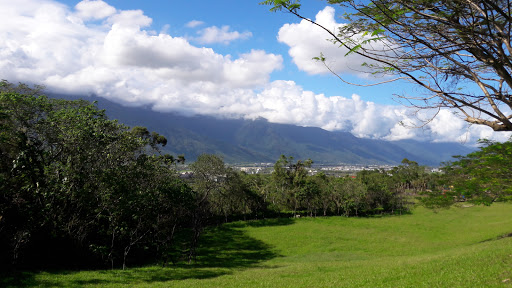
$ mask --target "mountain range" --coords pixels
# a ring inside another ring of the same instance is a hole
[[[390,141],[360,138],[356,137],[349,132],[329,131],[320,128],[271,123],[262,118],[254,120],[234,119],[221,119],[209,116],[184,116],[177,113],[169,113],[155,112],[149,107],[126,107],[99,97],[81,97],[89,101],[97,101],[98,108],[105,109],[109,119],[116,119],[120,122],[129,126],[146,126],[148,130],[157,132],[168,139],[168,144],[161,150],[174,155],[184,154],[188,162],[194,161],[198,155],[205,153],[220,155],[226,163],[271,163],[276,161],[281,155],[292,156],[296,159],[311,159],[317,164],[335,165],[340,164],[398,164],[405,158],[418,162],[422,165],[437,166],[443,161],[449,161],[453,155],[464,155],[472,151],[471,148],[458,143],[432,143],[410,140]],[[74,99],[69,97],[63,98]]]

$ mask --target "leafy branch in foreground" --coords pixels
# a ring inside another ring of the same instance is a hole
[[[439,108],[449,108],[458,112],[468,123],[488,126],[496,131],[512,131],[512,98],[511,93],[512,81],[511,40],[512,20],[511,1],[467,0],[375,0],[367,1],[345,0],[326,0],[330,5],[338,5],[348,12],[344,16],[347,23],[340,26],[338,31],[334,32],[306,17],[300,14],[301,1],[279,0],[269,0],[259,3],[272,6],[271,11],[287,11],[321,28],[333,38],[332,42],[344,49],[343,55],[358,54],[366,59],[366,67],[371,69],[369,73],[386,77],[393,76],[410,82],[424,89],[424,95],[398,95],[406,104],[419,109]],[[328,67],[324,56],[317,58],[341,79],[334,70]]]
[[[494,202],[512,200],[512,177],[511,173],[512,153],[512,142],[508,141],[503,143],[481,140],[482,147],[478,150],[465,156],[456,156],[457,160],[447,165],[444,169],[456,195],[460,199],[470,201],[477,204],[482,204],[489,205]]]

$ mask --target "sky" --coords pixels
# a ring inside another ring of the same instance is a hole
[[[254,119],[262,117],[272,122],[318,127],[332,131],[338,130],[350,132],[359,137],[390,140],[410,139],[439,142],[457,142],[470,145],[482,137],[504,141],[512,134],[502,132],[494,133],[490,128],[467,124],[450,110],[442,110],[425,126],[416,119],[430,119],[433,111],[416,111],[399,104],[393,94],[415,95],[422,92],[409,84],[398,82],[371,87],[359,87],[343,83],[312,58],[324,53],[331,67],[350,81],[364,83],[371,81],[366,74],[360,72],[364,60],[353,55],[345,57],[346,52],[329,42],[326,32],[286,12],[269,12],[269,6],[259,5],[260,0],[198,0],[194,1],[156,0],[149,1],[131,0],[0,0],[0,79],[11,81],[44,85],[49,92],[99,96],[127,106],[146,106],[160,112],[177,112],[187,115],[205,114],[220,117]],[[343,11],[320,0],[303,1],[301,13],[333,30],[344,22],[340,17]]]

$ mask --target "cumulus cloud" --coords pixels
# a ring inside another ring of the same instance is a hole
[[[119,13],[114,14],[108,18],[108,22],[112,25],[112,29],[120,27],[127,28],[131,28],[137,31],[141,28],[147,27],[151,25],[152,19],[146,16],[142,10],[128,10],[124,11],[120,11]]]
[[[77,17],[78,17],[86,21],[91,19],[95,20],[104,19],[116,13],[116,9],[103,1],[99,0],[98,1],[92,0],[87,0],[78,3],[75,7]]]
[[[322,63],[314,60],[311,58],[320,56],[321,52],[326,59],[326,63],[331,69],[337,73],[349,73],[362,75],[366,75],[367,69],[361,65],[364,63],[371,64],[371,61],[354,53],[346,56],[349,50],[339,45],[335,45],[329,40],[333,38],[324,30],[306,20],[302,20],[300,23],[286,24],[281,27],[278,34],[278,40],[283,43],[289,46],[289,54],[299,69],[310,74],[325,74],[330,73]],[[335,21],[335,8],[327,6],[316,15],[315,22],[321,25],[335,34],[337,34],[338,29],[344,25]],[[386,47],[381,43],[372,43],[372,48],[378,50]]]
[[[242,33],[235,31],[230,31],[230,27],[226,25],[220,28],[215,26],[208,27],[198,32],[200,36],[194,39],[198,42],[202,44],[207,44],[220,43],[227,44],[232,41],[240,39],[242,40],[252,37],[252,33],[247,31]]]
[[[138,104],[165,101],[168,92],[183,94],[181,90],[188,87],[210,87],[214,91],[225,89],[252,88],[256,85],[262,85],[268,82],[270,73],[282,67],[282,57],[259,50],[254,50],[236,57],[215,53],[212,49],[193,46],[186,39],[165,34],[154,35],[143,29],[151,25],[152,19],[146,16],[141,10],[115,11],[102,1],[82,1],[73,9],[52,1],[36,1],[22,0],[24,5],[2,3],[1,15],[7,24],[0,27],[0,34],[5,41],[0,42],[0,76],[11,81],[32,81],[47,85],[49,89],[70,93],[92,93],[116,99],[120,102]],[[109,10],[100,17],[105,17],[102,25],[90,24],[76,19],[90,19],[90,15],[99,10]],[[207,97],[216,97],[214,92]]]
[[[188,114],[207,114],[225,117],[243,117],[249,119],[263,117],[272,122],[321,127],[328,130],[340,130],[349,131],[360,137],[381,138],[392,140],[405,139],[435,139],[439,141],[457,141],[464,137],[469,141],[494,134],[484,127],[472,127],[467,131],[455,115],[446,111],[423,129],[407,129],[397,123],[414,121],[405,107],[382,105],[361,100],[357,95],[328,96],[305,90],[294,82],[281,80],[270,82],[271,72],[282,68],[283,57],[260,50],[252,50],[239,55],[221,55],[210,48],[193,46],[186,38],[172,36],[164,32],[157,35],[144,29],[151,25],[152,19],[139,10],[118,10],[101,1],[82,1],[72,8],[50,0],[24,0],[10,1],[0,0],[0,16],[3,21],[0,31],[0,78],[14,82],[29,82],[46,85],[49,91],[84,95],[95,94],[125,105],[151,105],[156,111],[176,111]]]

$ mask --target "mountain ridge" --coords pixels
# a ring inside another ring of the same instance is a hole
[[[464,155],[474,150],[457,143],[432,143],[409,140],[390,141],[359,138],[348,132],[330,131],[315,127],[303,127],[290,124],[271,123],[262,118],[253,120],[235,119],[222,119],[204,115],[184,116],[174,112],[156,112],[147,107],[127,107],[97,96],[83,97],[74,97],[58,95],[53,97],[72,99],[82,99],[97,102],[98,108],[105,109],[109,119],[115,119],[128,126],[143,126],[168,138],[168,145],[161,150],[175,155],[184,154],[188,162],[193,161],[202,153],[221,155],[227,163],[262,163],[275,162],[281,154],[292,156],[297,159],[311,159],[318,164],[387,164],[391,165],[399,164],[404,157],[424,165],[437,166],[442,162],[450,160],[452,155]]]

